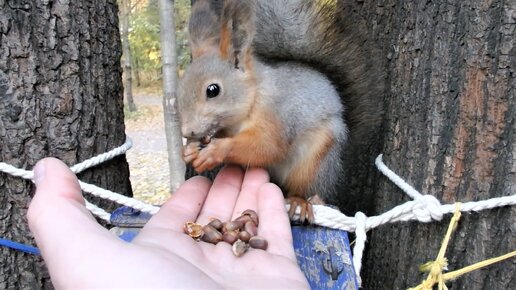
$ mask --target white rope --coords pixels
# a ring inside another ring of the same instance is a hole
[[[103,163],[116,157],[124,154],[130,149],[131,149],[133,144],[131,139],[127,138],[125,143],[118,147],[110,151],[84,161],[71,167],[71,171],[77,174],[85,170]]]
[[[33,180],[34,175],[32,171],[28,171],[20,169],[6,163],[0,162],[0,171],[16,177],[20,177],[27,180]]]
[[[111,214],[91,203],[86,200],[85,199],[85,204],[87,209],[94,215],[109,223],[111,218]]]
[[[369,217],[358,211],[354,217],[348,217],[337,210],[326,206],[314,205],[315,224],[326,227],[356,233],[356,242],[353,252],[353,263],[359,285],[361,285],[360,271],[362,266],[362,259],[367,237],[366,232],[381,225],[394,222],[415,220],[427,223],[435,220],[440,221],[445,214],[453,213],[456,207],[454,203],[442,205],[433,195],[423,195],[411,186],[386,166],[382,160],[382,155],[378,155],[375,163],[378,169],[395,184],[414,200],[399,205],[380,215]],[[159,208],[99,187],[79,181],[82,190],[96,196],[155,215]],[[516,205],[516,195],[512,195],[479,201],[462,203],[461,212],[479,211],[512,205]],[[123,145],[112,150],[71,167],[73,172],[78,173],[125,153],[133,145],[129,137]],[[0,171],[15,176],[30,180],[33,180],[33,172],[20,169],[0,161]],[[110,214],[86,201],[86,206],[92,213],[109,222]]]
[[[98,187],[97,186],[79,181],[80,187],[81,185],[82,190],[95,196],[105,199],[110,200],[119,204],[127,206],[136,209],[140,211],[149,213],[154,215],[159,209],[159,207],[150,205],[132,198]]]
[[[378,155],[375,163],[379,170],[408,195],[414,199],[398,206],[378,216],[366,217],[363,213],[359,212],[353,217],[349,217],[334,209],[326,206],[314,205],[315,224],[326,227],[351,232],[355,232],[356,236],[355,245],[353,252],[353,261],[358,283],[361,285],[360,271],[362,266],[361,261],[367,237],[364,232],[384,224],[405,221],[415,220],[426,223],[436,220],[438,221],[442,220],[443,215],[453,213],[456,208],[456,204],[451,204],[441,205],[439,201],[432,195],[423,195],[408,184],[385,165],[382,160],[382,155]],[[480,201],[461,203],[461,212],[479,211],[512,205],[516,205],[516,195],[498,197]]]
[[[153,206],[129,197],[101,188],[94,185],[79,181],[80,186],[83,191],[95,196],[113,201],[119,204],[134,208],[143,212],[154,214],[159,210],[159,207]],[[127,138],[125,143],[118,147],[110,151],[84,161],[71,167],[71,170],[76,174],[114,158],[127,152],[132,146],[132,142],[130,138]],[[20,169],[6,163],[0,162],[0,171],[14,176],[23,178],[32,181],[34,176],[32,171]],[[110,218],[110,214],[88,202],[86,202],[87,207],[92,213],[100,218],[109,222]]]
[[[422,196],[420,193],[407,183],[400,177],[386,166],[383,162],[382,160],[383,154],[381,154],[376,158],[375,162],[375,166],[376,164],[378,170],[381,172],[395,184],[401,189],[409,195],[412,199],[416,199]]]
[[[359,274],[361,270],[362,262],[363,252],[365,248],[365,243],[367,239],[366,230],[367,232],[366,225],[367,216],[361,212],[357,212],[355,216],[356,222],[355,230],[356,238],[355,246],[353,250],[353,265],[357,274],[357,282],[360,287],[362,283],[361,277]]]

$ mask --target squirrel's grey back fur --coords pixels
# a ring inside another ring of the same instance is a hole
[[[345,118],[350,130],[350,140],[364,138],[380,123],[382,112],[382,104],[383,82],[380,74],[371,67],[371,60],[362,46],[364,42],[364,38],[357,33],[345,14],[344,1],[336,0],[258,0],[256,6],[257,12],[256,31],[253,47],[256,54],[266,59],[294,61],[300,62],[318,70],[329,78],[337,89],[346,108]]]
[[[190,40],[203,54],[202,45],[211,46],[220,41],[220,37],[218,27],[228,27],[223,23],[230,23],[232,40],[235,55],[241,55],[240,47],[248,47],[251,42],[243,43],[236,41],[252,39],[252,53],[263,65],[257,75],[267,76],[268,81],[282,80],[285,84],[262,83],[257,87],[260,92],[276,92],[271,98],[277,100],[270,107],[278,106],[276,112],[287,125],[286,137],[295,139],[293,148],[284,161],[269,167],[272,176],[281,179],[291,165],[289,160],[290,156],[302,156],[305,144],[309,144],[303,136],[315,136],[309,129],[304,133],[298,134],[311,126],[304,121],[316,120],[321,121],[330,120],[327,124],[335,141],[325,157],[320,158],[320,163],[310,191],[314,193],[323,193],[323,198],[334,197],[336,186],[342,184],[344,179],[349,176],[348,167],[364,149],[362,148],[377,130],[382,117],[382,105],[383,83],[379,69],[372,69],[372,59],[368,53],[370,48],[364,48],[365,41],[346,17],[344,0],[207,0],[199,2],[190,20]],[[290,92],[281,92],[286,89],[295,89],[296,79],[305,80],[299,96],[283,101],[277,98],[288,96]],[[191,80],[184,83],[192,84],[200,81],[199,75],[190,75]],[[333,85],[318,91],[316,85],[329,83]],[[299,107],[302,103],[313,107],[308,109]],[[233,68],[239,69],[238,56]],[[296,72],[306,75],[298,78],[294,77]],[[289,108],[289,102],[296,102],[296,106]],[[344,118],[334,116],[343,112]],[[318,111],[318,104],[326,111]],[[236,100],[241,94],[234,94]],[[329,102],[337,102],[333,107]],[[262,87],[270,84],[272,88]],[[284,73],[290,69],[293,73]],[[270,72],[263,71],[270,67]],[[316,80],[312,81],[312,73]],[[281,74],[274,78],[275,73]]]
[[[256,10],[256,32],[254,36],[253,48],[256,55],[269,62],[290,61],[303,63],[314,69],[318,70],[331,80],[333,84],[337,89],[346,109],[345,120],[350,129],[350,142],[360,142],[379,126],[383,111],[382,107],[384,84],[381,72],[377,69],[373,69],[374,59],[363,46],[366,39],[357,31],[346,13],[346,0],[239,0],[253,6]],[[224,4],[224,0],[210,0],[211,9],[220,15]]]
[[[326,123],[325,128],[332,132],[333,141],[335,145],[330,148],[326,156],[322,157],[320,166],[316,173],[317,176],[310,187],[309,192],[318,194],[321,198],[330,199],[335,196],[339,178],[342,178],[341,146],[347,142],[348,131],[345,123],[342,119],[342,114],[345,109],[341,103],[339,96],[331,82],[321,73],[305,65],[294,62],[280,62],[275,65],[258,63],[254,64],[258,75],[267,76],[258,80],[258,85],[262,94],[259,102],[266,107],[273,109],[284,121],[285,136],[292,145],[291,151],[285,156],[285,160],[268,168],[271,174],[271,179],[280,185],[284,184],[292,164],[307,150],[304,138],[310,138],[310,132],[315,128],[320,128],[321,124]],[[288,75],[288,82],[284,77]]]

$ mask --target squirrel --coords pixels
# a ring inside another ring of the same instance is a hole
[[[364,137],[378,124],[381,117],[380,93],[381,83],[367,65],[367,56],[362,52],[360,39],[340,13],[344,8],[339,0],[198,0],[193,4],[189,25],[189,39],[193,59],[179,83],[177,97],[182,134],[188,141],[183,150],[183,159],[200,173],[226,163],[267,168],[272,180],[283,189],[290,204],[289,216],[294,217],[296,208],[301,208],[300,222],[314,223],[312,203],[323,204],[337,194],[337,187],[344,171],[343,154],[353,141]]]

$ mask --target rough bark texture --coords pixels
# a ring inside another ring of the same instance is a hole
[[[378,60],[377,69],[385,70],[387,91],[385,97],[385,117],[382,134],[372,137],[366,151],[373,152],[379,147],[384,154],[384,161],[422,193],[435,195],[442,203],[483,200],[492,197],[512,195],[516,192],[516,99],[516,45],[516,2],[512,0],[434,1],[389,0],[377,1],[369,0],[363,1],[343,0],[350,4],[352,17],[356,17],[356,27],[349,28],[362,30],[369,38],[365,45],[376,45],[384,59]],[[449,215],[441,222],[423,224],[414,222],[385,225],[371,231],[362,273],[365,289],[404,289],[416,285],[427,276],[418,272],[419,265],[435,258],[449,221]],[[458,269],[476,262],[512,251],[516,248],[516,211],[513,206],[479,213],[464,214],[447,252],[450,270]],[[369,164],[375,156],[359,155],[348,174],[359,173],[347,181],[339,206],[349,212],[354,208],[362,210],[369,214],[380,214],[408,200],[402,192],[381,176]],[[451,289],[513,289],[516,282],[514,259],[466,275],[448,284]],[[345,199],[351,196],[353,205],[346,205]],[[194,174],[190,167],[187,174]]]
[[[516,58],[515,36],[516,18],[516,2],[480,0],[470,1],[357,1],[356,9],[358,27],[366,27],[368,33],[381,49],[386,61],[387,88],[383,143],[384,160],[392,168],[423,193],[435,195],[443,204],[457,201],[472,201],[514,194],[516,190],[515,104],[516,82],[515,78]],[[371,231],[363,273],[365,289],[403,289],[418,284],[426,275],[418,274],[418,265],[435,258],[449,220],[449,215],[444,221],[430,224],[412,222],[384,226]],[[507,253],[516,248],[515,207],[464,215],[448,249],[449,269],[457,269],[485,259]],[[467,275],[449,284],[451,289],[512,289],[516,283],[514,259]],[[402,193],[384,178],[378,178],[377,192],[373,202],[376,215],[408,200]]]
[[[116,0],[56,1],[8,1],[0,0],[0,160],[21,168],[30,169],[40,159],[46,156],[55,156],[72,165],[121,145],[125,139],[123,120],[123,103],[120,62],[121,49],[119,35]],[[30,199],[31,183],[0,173],[0,236],[28,244],[33,242],[26,223],[25,214]],[[31,289],[52,288],[41,259],[5,248],[0,248],[0,289]],[[130,193],[127,164],[123,156],[88,171],[78,176],[83,180],[122,193]]]

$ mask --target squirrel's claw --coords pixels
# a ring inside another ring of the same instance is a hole
[[[200,158],[195,159],[192,164],[195,170],[199,173],[201,173],[205,171],[210,170],[214,168],[220,164],[220,163],[215,162],[210,156],[206,156],[206,158]],[[202,155],[200,154],[199,154],[199,157]]]
[[[205,171],[210,170],[224,163],[225,159],[227,155],[227,148],[230,148],[230,144],[224,143],[229,140],[221,139],[217,139],[213,138],[210,143],[206,144],[206,147],[202,148],[195,157],[192,164],[196,171],[200,173]]]
[[[183,158],[186,164],[188,164],[192,162],[197,159],[198,156],[201,149],[201,143],[199,142],[190,142],[192,143],[188,143],[184,148],[183,153]]]
[[[299,197],[286,197],[286,201],[290,206],[288,214],[291,221],[296,223],[305,224],[305,220],[309,224],[313,224],[315,219],[314,216],[312,205],[310,202],[303,198]],[[299,208],[300,212],[299,216],[296,215],[297,208]]]

